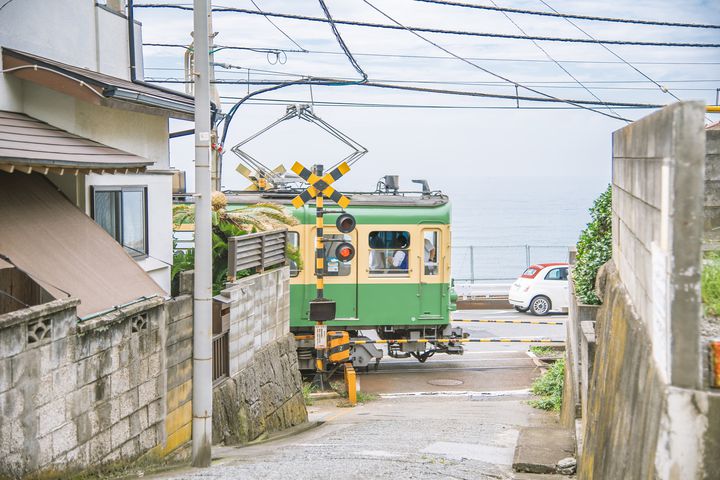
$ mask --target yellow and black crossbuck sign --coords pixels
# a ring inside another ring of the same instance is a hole
[[[350,204],[350,199],[336,190],[330,185],[347,173],[350,169],[346,162],[342,162],[338,167],[321,177],[313,173],[298,162],[295,162],[291,169],[294,172],[310,184],[304,192],[294,198],[291,203],[296,208],[300,208],[312,198],[317,198],[319,191],[324,196],[338,204],[341,208],[345,208]]]

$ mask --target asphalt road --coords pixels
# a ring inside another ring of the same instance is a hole
[[[383,359],[378,370],[359,374],[361,392],[375,394],[375,399],[353,408],[343,408],[338,399],[318,400],[308,408],[311,421],[321,422],[320,426],[295,435],[261,444],[242,447],[213,447],[214,465],[207,469],[186,468],[151,477],[179,479],[369,479],[533,479],[538,477],[513,472],[511,465],[520,430],[526,426],[557,425],[557,414],[537,410],[528,405],[530,383],[542,370],[527,353],[528,344],[469,344],[464,356],[436,355],[423,364],[414,359]],[[481,324],[462,324],[473,336],[563,336],[564,326]],[[538,319],[512,311],[485,311],[457,312],[457,318]],[[542,475],[543,480],[569,478],[552,475]],[[563,315],[544,319],[563,320]]]
[[[367,373],[361,371],[358,375],[361,391],[377,394],[420,394],[428,392],[477,392],[520,391],[527,390],[532,381],[542,372],[536,361],[527,354],[531,345],[550,345],[541,343],[466,343],[464,355],[437,354],[422,363],[413,358],[395,359],[387,356],[387,351],[377,370],[370,369]],[[565,339],[565,325],[506,324],[498,323],[462,323],[454,323],[470,334],[470,338],[542,338]],[[511,320],[564,322],[566,315],[553,315],[538,317],[509,310],[468,310],[455,312],[454,318],[464,319]]]

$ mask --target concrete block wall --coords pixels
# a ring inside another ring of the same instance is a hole
[[[603,302],[595,323],[596,348],[583,427],[584,442],[578,478],[628,478],[691,479],[714,478],[720,469],[720,446],[718,439],[720,420],[720,395],[703,384],[702,316],[700,290],[701,250],[707,206],[705,171],[714,174],[714,167],[705,167],[706,133],[703,128],[705,106],[698,102],[684,102],[669,106],[616,132],[613,138],[613,258],[600,272],[597,282]]]
[[[701,375],[698,342],[698,320],[700,316],[700,262],[703,221],[705,152],[704,105],[700,102],[684,102],[671,105],[613,133],[613,260],[634,307],[652,338],[653,354],[661,376],[674,385],[687,388],[699,387]]]
[[[704,239],[705,243],[711,244],[714,249],[720,248],[720,130],[707,130],[706,135],[705,187],[704,216]]]
[[[0,316],[0,390],[0,409],[3,415],[0,430],[0,476],[17,477],[41,471],[60,471],[86,468],[93,465],[137,457],[163,442],[165,410],[163,399],[165,391],[165,373],[162,362],[165,331],[163,299],[154,298],[81,323],[77,323],[76,300],[58,300]]]
[[[250,364],[256,352],[275,341],[280,340],[289,333],[289,268],[285,267],[239,279],[220,293],[227,299],[230,305],[229,360],[230,377],[235,375]]]
[[[242,444],[255,439],[261,435],[293,426],[307,421],[307,414],[302,395],[302,382],[299,370],[294,337],[289,331],[289,267],[284,267],[240,279],[229,286],[220,294],[228,300],[230,308],[229,351],[229,377],[215,388],[213,403],[213,443]]]

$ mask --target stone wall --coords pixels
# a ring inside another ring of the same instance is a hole
[[[181,273],[180,296],[172,299],[152,298],[79,323],[76,312],[77,299],[58,300],[0,315],[0,478],[16,478],[33,473],[56,476],[113,462],[131,462],[144,455],[159,459],[171,453],[181,459],[186,456],[192,431],[192,344],[193,322],[192,273]],[[214,442],[244,443],[269,433],[307,421],[307,414],[303,400],[294,338],[289,332],[288,267],[241,279],[223,292],[231,307],[230,344],[230,376],[216,381],[213,406]]]
[[[0,431],[0,476],[15,478],[32,472],[72,470],[123,459],[134,458],[163,442],[165,407],[163,400],[165,389],[165,374],[162,362],[165,331],[163,298],[152,298],[78,324],[76,312],[77,299],[58,300],[0,316],[0,410],[3,416]]]
[[[215,388],[213,400],[213,443],[223,443],[227,445],[243,444],[256,439],[260,436],[307,422],[307,413],[301,389],[302,384],[298,367],[295,342],[293,334],[287,334],[282,338],[274,340],[268,345],[258,350],[244,368]]]
[[[230,307],[229,354],[229,377],[215,388],[213,403],[213,442],[231,444],[245,443],[261,435],[302,423],[308,419],[302,396],[302,384],[298,366],[294,337],[289,332],[289,268],[285,267],[238,280],[227,287],[220,296]]]
[[[596,345],[594,364],[589,382],[583,429],[584,444],[579,469],[579,478],[646,478],[679,479],[714,478],[720,462],[719,430],[720,396],[703,385],[703,366],[706,347],[701,342],[701,318],[700,278],[705,196],[705,155],[704,106],[696,101],[672,105],[616,132],[613,137],[613,258],[598,274],[597,288],[603,304],[598,312],[594,330]]]

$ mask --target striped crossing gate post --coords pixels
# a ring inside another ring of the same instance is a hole
[[[325,175],[323,165],[315,165],[312,172],[297,161],[290,169],[309,183],[307,189],[297,196],[291,202],[295,208],[299,208],[306,204],[311,198],[316,198],[316,247],[315,252],[316,298],[310,302],[309,315],[309,320],[315,322],[316,373],[313,383],[322,390],[325,388],[325,375],[327,371],[328,355],[327,326],[325,322],[335,319],[336,307],[335,301],[324,298],[324,279],[325,261],[324,236],[324,214],[327,213],[324,207],[324,198],[328,198],[344,209],[349,205],[350,201],[346,196],[334,189],[331,185],[350,170],[349,166],[344,162]]]

